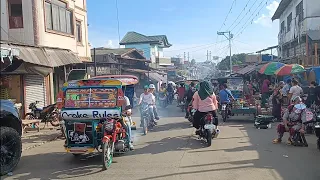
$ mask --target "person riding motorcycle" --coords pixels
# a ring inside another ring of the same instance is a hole
[[[208,81],[204,81],[200,83],[199,91],[195,92],[193,96],[193,100],[192,105],[194,109],[196,109],[194,116],[193,126],[197,129],[196,132],[197,136],[199,133],[199,131],[204,124],[203,118],[207,113],[211,113],[212,114],[214,118],[214,122],[213,124],[217,126],[218,124],[218,119],[216,110],[218,109],[218,103],[212,87],[211,83],[207,82]]]
[[[127,142],[128,140],[130,150],[133,150],[134,148],[134,146],[132,144],[132,138],[131,140],[132,135],[131,126],[133,122],[132,121],[131,115],[132,113],[132,106],[131,106],[129,98],[126,96],[124,96],[124,101],[125,103],[123,105],[122,109],[123,109],[122,113],[128,118],[129,122],[125,121],[125,123],[123,124],[126,129],[127,133]]]
[[[155,95],[154,97],[153,92],[155,88],[156,87],[152,84],[149,85],[151,86],[147,86],[147,84],[144,88],[144,94],[143,92],[140,96],[139,103],[138,102],[139,106],[142,102],[147,104],[150,105],[149,108],[150,113],[152,116],[152,120],[156,123],[154,120],[154,119],[159,120],[159,118],[155,104]]]
[[[230,103],[231,103],[231,100],[235,100],[235,99],[232,94],[230,90],[226,88],[228,87],[226,86],[228,85],[225,84],[221,85],[221,87],[222,88],[219,93],[219,105],[221,106],[219,106],[220,108],[223,103],[227,103],[229,106],[230,107],[229,110],[228,114],[231,114],[231,111],[232,107]]]
[[[174,88],[172,84],[170,83],[169,82],[167,89],[168,95],[168,99],[169,105],[171,103],[174,97]]]
[[[282,120],[283,118],[283,123],[279,124],[277,127],[278,138],[274,139],[273,142],[274,144],[281,143],[284,132],[289,132],[290,135],[288,139],[287,144],[290,145],[294,142],[293,141],[292,139],[295,133],[295,132],[299,132],[302,134],[304,134],[305,125],[304,124],[306,121],[307,116],[306,115],[306,105],[302,103],[302,99],[298,96],[296,96],[293,100],[294,103],[292,105],[288,106],[288,108],[283,115]]]
[[[185,95],[186,101],[185,105],[185,109],[186,113],[185,118],[188,118],[190,114],[189,110],[188,112],[188,107],[192,101],[193,96],[196,91],[195,84],[196,83],[192,82],[191,81],[190,86],[188,90]]]
[[[167,95],[166,85],[164,83],[162,84],[161,85],[159,91],[159,97],[166,97]]]
[[[178,106],[183,102],[184,102],[185,93],[185,89],[184,84],[181,83],[179,88],[178,88],[176,93],[178,94]]]

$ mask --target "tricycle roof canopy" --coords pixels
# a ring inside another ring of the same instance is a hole
[[[106,75],[104,76],[99,76],[93,77],[90,79],[99,80],[108,80],[113,79],[121,81],[123,86],[128,85],[133,85],[139,83],[139,81],[138,77],[131,75]]]

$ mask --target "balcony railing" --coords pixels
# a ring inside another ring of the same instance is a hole
[[[289,64],[299,64],[305,67],[309,67],[318,66],[320,65],[320,55],[319,55],[316,57],[315,55],[307,56],[303,55],[298,56],[290,57],[280,60],[284,63]]]

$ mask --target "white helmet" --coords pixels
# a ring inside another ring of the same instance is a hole
[[[149,87],[149,89],[155,89],[155,85],[154,84],[150,84]]]

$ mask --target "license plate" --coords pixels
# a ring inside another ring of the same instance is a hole
[[[215,125],[213,124],[206,124],[205,123],[204,128],[207,129],[213,130],[215,127]]]
[[[226,105],[222,105],[222,110],[226,110]]]

